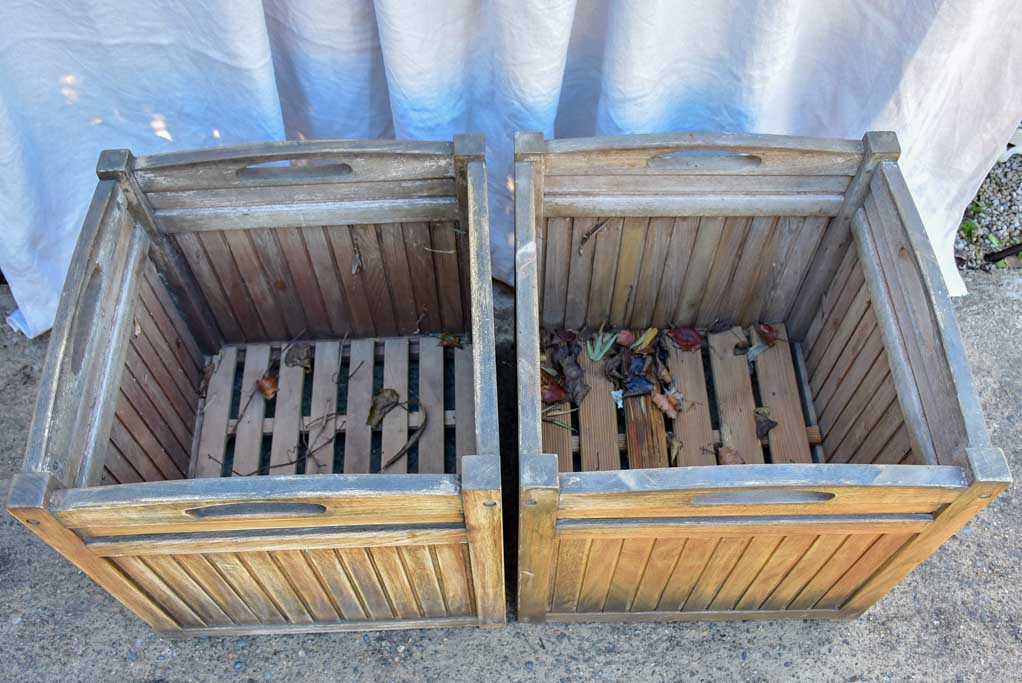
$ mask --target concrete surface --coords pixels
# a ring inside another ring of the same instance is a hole
[[[475,629],[164,641],[6,514],[0,522],[0,681],[215,681],[608,680],[653,681],[696,680],[802,680],[809,681],[940,680],[1019,680],[1018,663],[1022,657],[1022,549],[1018,538],[1022,509],[1016,490],[1010,490],[870,612],[856,622],[787,622],[561,625],[524,626],[512,622],[507,628],[485,632]],[[1018,478],[1022,431],[1022,273],[1002,272],[966,276],[972,294],[956,305],[994,442],[1005,449]],[[46,341],[27,342],[5,328],[0,333],[0,478],[7,477],[19,466]],[[499,361],[502,400],[513,397],[514,373],[507,346]],[[0,289],[0,313],[14,306],[6,286]],[[504,443],[513,443],[511,413],[502,424]],[[511,316],[506,297],[499,297],[498,318]]]

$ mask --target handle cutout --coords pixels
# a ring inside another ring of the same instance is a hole
[[[327,178],[351,175],[354,171],[349,164],[340,162],[306,163],[299,165],[293,165],[286,159],[257,164],[253,164],[237,170],[236,175],[243,179],[259,179],[263,180],[272,179],[310,179]]]
[[[722,150],[681,150],[661,154],[649,159],[647,163],[647,168],[665,170],[710,171],[734,171],[745,170],[759,167],[762,163],[762,158],[752,154]]]
[[[185,511],[189,516],[199,519],[210,519],[230,517],[279,516],[312,516],[324,513],[326,509],[325,505],[310,503],[282,502],[265,501],[267,502],[250,502],[222,504],[189,509]]]
[[[734,491],[704,494],[693,497],[692,504],[709,506],[724,505],[770,505],[823,503],[831,500],[835,497],[834,493],[827,492],[778,489],[780,490],[762,490]]]

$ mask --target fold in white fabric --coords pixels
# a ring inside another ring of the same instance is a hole
[[[964,292],[951,253],[960,215],[1022,117],[1022,48],[1017,40],[1022,14],[1014,0],[941,0],[905,3],[882,0],[483,0],[291,0],[216,0],[199,3],[170,0],[8,0],[0,5],[0,211],[3,218],[0,263],[20,309],[8,320],[31,337],[51,327],[68,263],[94,187],[95,159],[104,148],[130,148],[137,154],[280,139],[359,137],[446,139],[459,132],[481,132],[487,139],[495,276],[512,280],[512,132],[537,129],[549,137],[697,130],[726,130],[858,138],[868,129],[896,130],[902,142],[902,165],[953,294]]]

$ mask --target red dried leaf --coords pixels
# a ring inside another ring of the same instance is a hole
[[[702,346],[703,340],[703,336],[697,329],[690,327],[681,327],[669,330],[669,334],[676,347],[683,351],[698,351]]]
[[[779,331],[771,325],[762,323],[756,325],[756,331],[761,341],[771,347],[779,340]]]
[[[631,347],[635,343],[636,339],[635,333],[629,330],[622,330],[618,333],[617,340],[617,344],[626,347]]]
[[[568,394],[563,385],[555,379],[544,374],[541,389],[542,402],[545,404],[554,404],[561,403],[567,400]]]
[[[276,375],[268,374],[257,380],[256,384],[264,399],[268,401],[274,398],[278,391],[278,379]]]
[[[675,420],[678,416],[678,404],[672,396],[659,393],[653,393],[652,399],[656,406],[668,417]]]

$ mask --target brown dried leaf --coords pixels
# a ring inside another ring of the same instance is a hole
[[[683,447],[683,443],[682,440],[676,437],[671,437],[669,444],[669,461],[671,466],[677,466],[680,454]]]
[[[441,346],[446,349],[449,348],[463,348],[462,346],[461,337],[457,335],[446,333],[442,333],[439,338]]]
[[[678,405],[672,396],[659,393],[652,393],[652,399],[656,406],[668,417],[675,420],[678,416]]]
[[[617,344],[626,347],[631,347],[635,343],[636,337],[635,333],[629,330],[621,330],[617,336]]]
[[[779,331],[771,325],[763,323],[756,324],[756,331],[761,341],[771,347],[779,340]]]
[[[683,351],[698,351],[702,346],[704,337],[697,329],[690,327],[679,327],[668,331],[669,336],[676,347]]]
[[[256,384],[264,399],[268,401],[274,398],[278,391],[278,379],[276,374],[270,374],[268,373],[256,381]]]
[[[737,465],[746,464],[744,460],[736,449],[721,446],[717,450],[718,463],[721,465]]]
[[[561,403],[567,400],[568,394],[563,385],[557,380],[547,375],[542,375],[541,397],[544,404],[554,404]]]
[[[391,388],[382,388],[379,393],[374,396],[366,423],[374,428],[379,427],[387,413],[400,404],[400,397],[397,391]]]
[[[773,428],[777,427],[779,423],[764,415],[758,413],[755,415],[756,423],[756,434],[758,439],[764,438]]]

